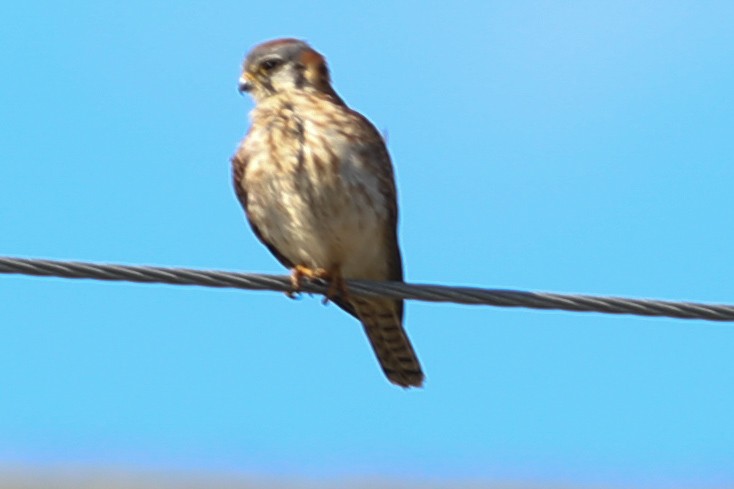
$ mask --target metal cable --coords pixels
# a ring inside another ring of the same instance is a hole
[[[358,280],[348,280],[347,284],[350,294],[476,305],[489,305],[501,307],[522,307],[526,308],[650,316],[718,321],[734,321],[734,306],[696,303],[567,294],[545,293],[510,290],[444,286]],[[0,257],[0,273],[69,278],[168,284],[287,292],[291,290],[290,278],[286,276],[206,270],[145,266],[136,266],[8,257]],[[303,292],[323,294],[327,291],[324,283],[305,281],[302,287]]]

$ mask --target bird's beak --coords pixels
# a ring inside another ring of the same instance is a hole
[[[240,77],[238,85],[238,91],[242,94],[252,91],[253,85],[250,80],[249,76],[245,73]]]

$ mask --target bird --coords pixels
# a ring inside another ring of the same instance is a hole
[[[403,267],[397,232],[398,215],[397,194],[393,167],[383,136],[368,119],[348,106],[334,90],[325,58],[305,41],[292,38],[282,38],[264,42],[252,48],[245,58],[238,86],[240,93],[248,93],[255,102],[250,115],[250,127],[231,160],[235,192],[253,232],[282,265],[291,270],[293,293],[298,292],[304,280],[321,280],[328,284],[326,298],[360,321],[383,371],[389,381],[404,388],[423,386],[424,373],[403,325],[404,300],[350,295],[345,281],[351,279],[403,281]]]

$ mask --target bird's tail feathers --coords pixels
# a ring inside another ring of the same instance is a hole
[[[403,387],[422,387],[424,375],[415,352],[403,326],[398,310],[399,301],[384,299],[375,299],[355,298],[351,301],[362,324],[384,373],[391,382]]]

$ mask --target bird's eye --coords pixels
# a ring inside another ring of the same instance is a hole
[[[282,61],[278,59],[267,59],[261,62],[260,66],[262,71],[269,72],[271,71],[282,63]]]

